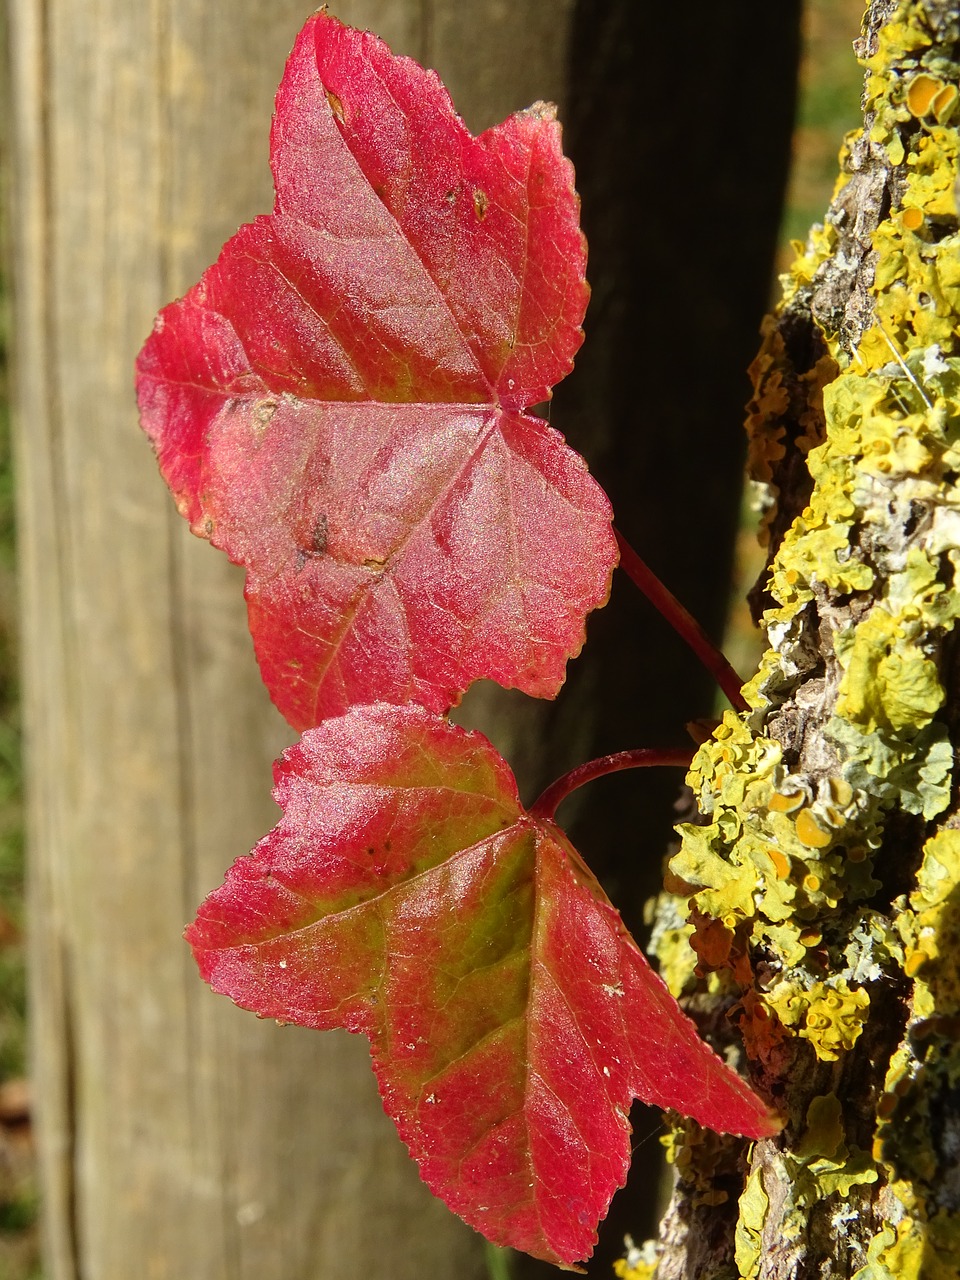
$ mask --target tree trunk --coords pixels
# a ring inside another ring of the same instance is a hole
[[[681,1125],[672,1136],[678,1183],[658,1239],[632,1258],[630,1277],[738,1276],[745,1280],[857,1277],[861,1280],[946,1280],[960,1272],[960,1168],[958,1164],[960,1045],[960,806],[954,757],[960,731],[960,666],[953,628],[960,615],[957,422],[960,417],[960,240],[957,203],[960,7],[940,0],[872,0],[857,50],[867,69],[864,131],[844,149],[842,182],[828,215],[790,271],[783,303],[764,331],[750,421],[752,471],[767,491],[771,560],[759,595],[770,647],[747,693],[752,711],[727,720],[693,762],[702,819],[687,826],[661,909],[661,957],[676,989],[701,987],[695,1004],[713,1030],[738,1024],[755,1081],[787,1120],[782,1136],[747,1147]]]
[[[132,388],[133,360],[158,308],[192,283],[240,222],[271,208],[267,152],[272,97],[305,8],[292,0],[212,4],[207,0],[12,0],[9,11],[14,96],[16,345],[15,382],[29,803],[32,1027],[47,1266],[49,1280],[183,1280],[479,1277],[484,1270],[481,1242],[429,1196],[381,1109],[362,1040],[261,1024],[210,993],[199,981],[180,933],[202,896],[273,822],[269,765],[288,735],[260,686],[243,610],[240,574],[190,536],[172,506],[137,424]],[[496,22],[484,1],[358,3],[339,12],[441,68],[475,126],[560,89],[566,6],[538,0]]]

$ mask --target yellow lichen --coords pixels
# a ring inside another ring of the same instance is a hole
[[[792,1151],[785,1156],[785,1162],[792,1176],[791,1197],[799,1209],[807,1208],[826,1196],[835,1195],[846,1199],[853,1187],[877,1182],[879,1175],[875,1163],[869,1153],[847,1143],[840,1100],[833,1093],[814,1097],[807,1108],[803,1132]]]
[[[960,238],[958,225],[960,22],[947,6],[933,18],[919,0],[899,0],[894,15],[874,32],[865,90],[868,138],[851,134],[842,155],[852,162],[837,184],[838,205],[805,244],[796,243],[781,306],[807,318],[836,255],[856,235],[849,212],[865,188],[853,185],[878,157],[899,168],[888,186],[894,205],[875,228],[861,284],[872,291],[873,316],[815,307],[824,352],[808,372],[794,368],[776,317],[765,322],[749,408],[750,468],[769,530],[786,462],[805,458],[813,488],[771,560],[767,585],[773,603],[763,618],[769,646],[744,693],[750,710],[729,715],[697,753],[688,778],[708,825],[688,824],[670,868],[689,900],[702,973],[729,999],[749,1057],[774,1079],[800,1062],[798,1040],[806,1040],[822,1063],[838,1061],[857,1046],[875,994],[882,1008],[895,992],[908,1003],[908,1032],[891,1058],[879,1103],[872,1153],[847,1144],[841,1106],[832,1094],[813,1100],[799,1141],[782,1152],[790,1193],[778,1230],[800,1235],[804,1209],[884,1174],[894,1217],[871,1241],[857,1280],[956,1276],[960,1226],[937,1208],[933,1189],[944,1174],[935,1121],[960,1088],[960,830],[941,829],[927,841],[914,886],[885,907],[876,874],[894,858],[901,829],[890,815],[913,814],[933,824],[950,806],[954,756],[944,710],[944,659],[960,614]],[[735,1255],[741,1278],[755,1273],[767,1213],[766,1190],[754,1169],[741,1196]],[[701,1157],[688,1143],[688,1175]]]
[[[868,1262],[855,1272],[851,1280],[919,1280],[923,1274],[923,1235],[917,1223],[911,1219],[904,1219],[895,1227],[886,1223],[869,1243],[867,1251]],[[932,1280],[931,1274],[926,1280]]]
[[[960,946],[960,907],[956,902],[960,876],[960,830],[948,829],[939,832],[926,842],[914,892],[910,896],[911,913],[900,915],[900,926],[906,948],[906,973],[917,980],[914,998],[914,1008],[925,1017],[934,1011],[941,1016],[952,1016],[960,1011],[960,966],[957,959]]]
[[[769,1207],[769,1199],[764,1188],[761,1166],[757,1165],[748,1177],[738,1205],[739,1210],[735,1233],[735,1260],[741,1280],[751,1280],[759,1273],[763,1250],[763,1229]]]
[[[930,722],[942,703],[944,697],[935,662],[909,637],[913,628],[878,605],[850,632],[836,636],[836,652],[844,671],[836,711],[839,716],[871,733],[879,729],[899,731],[908,728],[922,728]]]
[[[627,1250],[623,1258],[615,1260],[613,1264],[614,1274],[621,1280],[653,1280],[658,1264],[658,1252],[656,1242],[647,1240],[640,1247],[636,1246],[630,1236],[626,1236],[624,1242]]]
[[[844,978],[836,977],[826,981],[817,981],[805,990],[788,981],[777,984],[764,998],[784,1026],[795,1030],[795,1034],[809,1041],[820,1060],[835,1061],[853,1046],[861,1033],[870,1005],[869,995],[862,989],[852,990]]]

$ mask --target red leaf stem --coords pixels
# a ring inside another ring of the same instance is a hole
[[[658,578],[618,530],[614,530],[620,553],[620,565],[634,583],[687,644],[705,667],[714,677],[722,691],[736,710],[745,711],[748,705],[741,692],[743,681],[724,655],[714,644],[699,623]]]
[[[694,750],[684,747],[666,749],[642,748],[613,753],[582,764],[566,773],[547,787],[533,805],[530,812],[541,818],[552,820],[560,803],[572,792],[590,781],[614,772],[643,767],[667,766],[689,768]]]

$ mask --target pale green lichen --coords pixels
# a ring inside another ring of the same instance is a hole
[[[846,1142],[841,1104],[835,1094],[815,1096],[807,1108],[805,1130],[791,1153],[786,1156],[787,1169],[792,1173],[790,1194],[798,1207],[804,1208],[816,1203],[822,1196],[834,1194],[846,1199],[853,1187],[876,1182],[878,1177],[876,1165],[870,1154]]]
[[[745,1280],[753,1280],[758,1273],[763,1253],[762,1233],[769,1206],[769,1199],[763,1184],[762,1170],[758,1165],[748,1176],[738,1207],[738,1219],[735,1231],[735,1260],[739,1274]]]
[[[866,63],[867,134],[848,137],[843,154],[884,155],[898,170],[890,185],[895,201],[872,235],[872,314],[840,333],[821,321],[823,352],[806,373],[794,371],[776,320],[767,320],[752,374],[754,394],[749,407],[750,466],[769,532],[776,510],[779,467],[791,448],[805,457],[813,488],[783,536],[769,569],[768,650],[744,692],[750,711],[730,713],[695,757],[688,777],[705,823],[679,827],[683,843],[671,862],[672,926],[659,932],[657,948],[677,991],[705,976],[728,995],[749,1056],[773,1077],[793,1053],[839,1064],[856,1047],[880,990],[909,990],[909,1033],[888,1064],[871,1153],[849,1144],[837,1098],[826,1094],[809,1105],[803,1136],[783,1152],[780,1168],[790,1188],[777,1231],[799,1236],[809,1207],[884,1176],[889,1220],[870,1241],[856,1280],[957,1276],[960,1226],[941,1200],[944,1162],[936,1120],[960,1089],[960,833],[944,828],[928,839],[914,887],[883,911],[869,905],[879,889],[878,858],[895,814],[941,822],[950,805],[954,753],[945,719],[944,650],[960,616],[960,234],[958,227],[960,20],[951,8],[901,0]],[[820,280],[841,248],[843,222],[830,220],[812,233],[785,277],[782,308],[811,306]],[[755,1168],[741,1195],[735,1261],[744,1280],[758,1273],[770,1191]],[[822,728],[816,749],[804,755],[782,735],[785,712],[799,740],[807,712]],[[678,1148],[691,1170],[699,1168],[700,1151],[686,1130]],[[675,952],[692,944],[694,959],[681,964]],[[762,956],[762,980],[752,969]]]

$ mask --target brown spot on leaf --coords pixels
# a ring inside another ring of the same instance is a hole
[[[476,216],[478,220],[483,221],[487,214],[489,202],[486,193],[479,188],[474,190],[473,195],[473,203]]]
[[[327,100],[333,114],[340,124],[345,124],[345,118],[343,104],[340,98],[330,90],[325,90]]]

